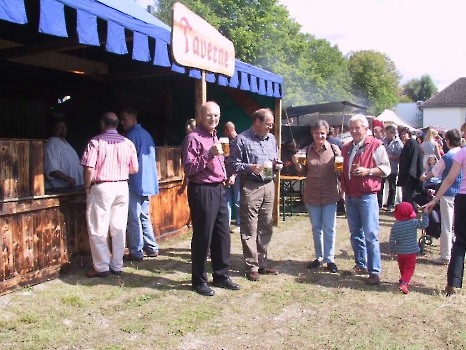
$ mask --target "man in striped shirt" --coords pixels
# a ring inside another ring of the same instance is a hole
[[[201,106],[201,120],[198,126],[189,134],[185,138],[182,145],[184,171],[189,180],[188,189],[188,197],[193,227],[193,233],[191,246],[192,264],[192,289],[203,296],[214,296],[214,291],[207,285],[206,262],[210,247],[213,276],[213,286],[233,290],[239,290],[240,286],[233,282],[229,276],[230,244],[230,233],[224,185],[226,175],[224,160],[218,140],[216,131],[220,118],[220,108],[217,103],[210,101]]]
[[[90,278],[107,276],[111,273],[118,275],[122,273],[126,226],[127,224],[129,195],[128,184],[129,174],[137,173],[139,165],[135,145],[128,139],[119,134],[116,129],[119,123],[118,117],[112,112],[107,112],[102,117],[100,123],[102,133],[90,140],[84,152],[81,162],[84,168],[84,185],[87,197],[86,216],[88,226],[89,240],[93,262],[93,268],[85,274]],[[107,242],[107,237],[110,229],[112,248],[110,252]]]

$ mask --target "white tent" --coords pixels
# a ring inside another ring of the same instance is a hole
[[[409,128],[411,132],[415,131],[419,131],[421,130],[417,129],[399,117],[396,113],[391,110],[387,109],[385,109],[379,116],[375,117],[375,120],[378,120],[384,123],[384,125],[393,124],[396,126],[404,126]]]

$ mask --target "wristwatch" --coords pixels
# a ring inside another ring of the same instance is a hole
[[[373,176],[373,170],[371,167],[369,170],[369,176]]]

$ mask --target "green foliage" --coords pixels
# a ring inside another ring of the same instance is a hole
[[[409,81],[403,86],[404,92],[412,101],[425,101],[431,98],[435,94],[438,92],[437,88],[428,74],[424,74],[420,79],[413,79]]]
[[[301,105],[346,100],[368,105],[370,113],[380,113],[385,108],[389,108],[396,104],[400,77],[394,63],[384,54],[372,51],[360,51],[345,57],[337,46],[324,39],[317,39],[313,35],[300,33],[301,27],[295,20],[290,18],[288,10],[276,0],[184,0],[183,4],[202,17],[234,43],[237,59],[282,76],[284,80],[284,106]],[[157,17],[171,25],[172,7],[176,0],[160,0]]]
[[[347,61],[337,46],[333,46],[325,39],[316,39],[313,35],[300,33],[301,27],[297,22],[289,18],[289,11],[276,0],[186,0],[183,4],[202,17],[221,32],[235,44],[236,57],[241,60],[284,77],[285,105],[301,105],[305,104],[329,102],[342,99],[353,100],[350,91],[350,82],[347,66]],[[167,23],[171,23],[171,11],[174,0],[161,0],[159,4],[157,17]]]
[[[349,58],[348,65],[352,81],[352,87],[360,103],[365,104],[369,106],[368,113],[378,115],[386,108],[392,108],[397,102],[397,95],[399,83],[401,77],[393,61],[385,54],[370,50],[364,50],[349,54]]]

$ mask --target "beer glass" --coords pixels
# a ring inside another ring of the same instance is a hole
[[[334,165],[335,172],[340,173],[344,172],[343,171],[343,157],[341,156],[335,156],[335,160]]]
[[[229,156],[230,154],[230,146],[229,139],[227,137],[223,137],[219,139],[219,141],[221,144],[222,149],[224,157],[225,156]]]

